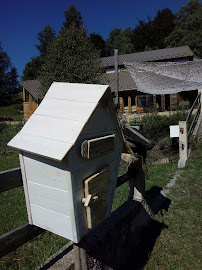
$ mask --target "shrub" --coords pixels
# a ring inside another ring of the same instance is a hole
[[[152,139],[156,142],[165,137],[169,136],[170,131],[169,130],[169,126],[172,125],[176,125],[181,121],[185,120],[187,115],[183,112],[179,112],[168,116],[163,115],[163,116],[157,114],[157,112],[154,112],[149,115],[144,115],[141,121],[134,118],[130,123],[131,125],[140,124],[142,125],[144,134]]]

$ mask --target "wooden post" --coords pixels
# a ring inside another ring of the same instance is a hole
[[[131,105],[131,96],[128,96],[128,113],[131,113],[132,112]]]
[[[202,116],[202,89],[198,89],[198,94],[201,93],[200,99],[201,109],[200,113]]]
[[[161,107],[162,111],[165,111],[165,94],[162,94],[161,97]]]
[[[123,97],[120,97],[119,100],[120,108],[120,112],[123,113],[124,113],[124,101]]]
[[[118,110],[119,104],[118,94],[119,88],[119,82],[118,67],[118,49],[116,49],[114,50],[115,60],[115,96],[114,101],[115,105],[117,108]]]
[[[154,94],[153,97],[153,106],[156,110],[156,94]]]
[[[25,90],[23,86],[23,101],[24,103],[26,99],[25,96]]]
[[[74,249],[74,256],[75,270],[88,270],[87,267],[86,251],[82,248],[78,246],[80,245],[75,244],[73,245]]]
[[[30,93],[29,94],[29,118],[31,116],[32,112],[32,97]]]
[[[186,164],[186,162],[188,158],[188,144],[187,127],[187,122],[185,121],[179,121],[179,158],[180,158],[178,162],[178,168],[184,168]]]

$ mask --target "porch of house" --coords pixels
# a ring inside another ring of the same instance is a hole
[[[130,90],[128,91],[120,91],[119,94],[119,101],[120,107],[119,112],[122,113],[145,113],[150,112],[152,108],[156,108],[159,112],[168,111],[175,111],[179,109],[183,101],[186,101],[190,108],[198,93],[198,90],[177,93],[173,94],[151,95],[139,92],[140,91],[134,90]]]

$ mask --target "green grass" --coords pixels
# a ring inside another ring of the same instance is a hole
[[[19,113],[18,109],[19,110],[23,111],[23,103],[19,103],[21,104],[15,104],[8,106],[4,106],[0,107],[0,117],[8,117],[13,119],[13,121],[19,121],[23,120],[24,115],[22,114],[24,113]]]
[[[20,122],[18,125],[10,125],[0,124],[0,171],[7,170],[13,168],[19,167],[20,166],[19,162],[18,151],[8,146],[7,145],[8,142],[15,136],[17,132],[19,132],[22,127],[23,123]]]
[[[201,208],[202,190],[201,186],[202,174],[202,142],[200,142],[196,151],[192,153],[190,158],[184,171],[171,191],[169,197],[172,202],[168,212],[164,214],[164,218],[159,215],[157,216],[157,220],[166,224],[168,228],[163,230],[160,236],[157,240],[148,262],[144,269],[147,270],[175,270],[185,270],[189,269],[200,270],[202,267],[201,257],[202,259],[201,243],[202,239],[201,232]]]
[[[199,214],[200,216],[201,194],[199,191],[202,172],[201,171],[202,166],[201,159],[202,144],[200,144],[198,149],[192,156],[188,163],[186,170],[171,193],[172,204],[168,212],[164,217],[158,216],[158,220],[168,225],[168,229],[164,230],[158,239],[154,248],[151,256],[145,268],[146,270],[159,269],[199,269],[199,254],[200,224]],[[46,232],[31,241],[18,248],[17,250],[0,259],[0,269],[33,269],[39,265],[67,243],[69,241],[50,232]],[[26,222],[27,222],[27,215],[23,188],[21,187],[0,194],[0,234],[4,233]],[[4,127],[0,134],[0,169],[3,170],[19,166],[19,159],[16,151],[4,145],[20,130],[21,126],[9,126]],[[173,160],[170,164],[158,165],[147,164],[149,178],[146,182],[146,189],[148,190],[154,186],[164,187],[168,182],[177,169],[177,161]],[[113,211],[127,200],[129,192],[128,182],[116,189],[113,207]],[[123,174],[125,170],[120,168],[119,174]]]

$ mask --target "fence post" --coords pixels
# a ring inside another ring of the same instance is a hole
[[[187,122],[185,121],[179,121],[179,158],[180,158],[178,162],[178,168],[184,168],[186,164],[186,162],[188,158],[188,144],[187,127]]]
[[[73,247],[74,249],[74,256],[75,270],[87,270],[87,261],[86,252],[84,248],[80,246],[82,245],[81,244],[83,240],[81,240],[80,243],[76,244],[74,243]]]

